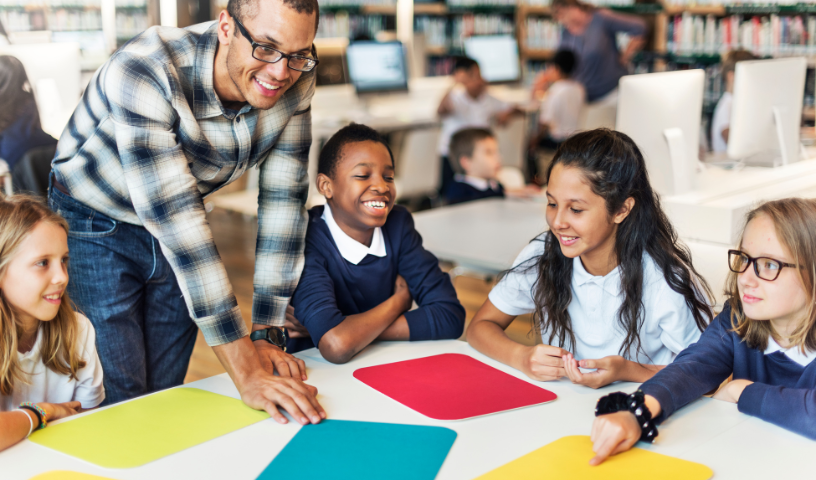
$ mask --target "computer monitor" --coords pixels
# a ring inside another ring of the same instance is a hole
[[[636,143],[644,157],[653,188],[660,194],[673,195],[684,193],[693,188],[695,174],[699,163],[698,150],[705,78],[703,69],[625,76],[620,79],[616,126],[617,130],[629,135]]]
[[[402,43],[397,41],[387,42],[360,41],[349,44],[346,50],[346,61],[349,73],[348,77],[358,93],[368,93],[407,90],[408,73],[406,66],[405,53]]]
[[[517,40],[512,35],[486,35],[484,36],[473,36],[465,39],[464,44],[465,54],[479,63],[481,74],[484,79],[489,82],[512,82],[520,79],[520,66]]]
[[[800,130],[807,65],[805,57],[775,59],[738,62],[735,69],[732,110],[727,152],[730,159],[769,165],[789,164],[799,159]]]

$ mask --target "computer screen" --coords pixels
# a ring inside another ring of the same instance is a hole
[[[489,82],[509,82],[518,80],[520,76],[520,69],[517,39],[510,35],[489,35],[487,36],[473,36],[466,39],[464,45],[466,55],[479,63],[481,74],[484,79]]]
[[[346,49],[346,56],[349,73],[349,78],[358,93],[378,92],[400,90],[407,90],[408,75],[406,66],[405,55],[402,43],[394,41],[381,43],[370,41],[352,42]]]

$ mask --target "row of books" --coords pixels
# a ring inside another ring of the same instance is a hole
[[[456,49],[464,49],[463,40],[468,37],[475,35],[514,34],[515,30],[515,23],[513,18],[507,16],[495,14],[465,14],[465,15],[454,17],[451,40],[451,48]]]
[[[582,0],[586,3],[601,7],[606,6],[631,6],[635,4],[635,0]],[[522,3],[526,5],[537,6],[547,6],[551,5],[551,0],[521,0]]]
[[[319,25],[317,35],[318,38],[329,38],[333,37],[352,38],[364,36],[374,39],[377,33],[385,29],[385,18],[380,15],[367,15],[349,14],[345,12],[339,12],[335,13],[326,13],[320,15]]]
[[[526,48],[535,49],[556,49],[560,43],[561,39],[561,25],[549,18],[533,17],[526,18],[526,33],[525,44]]]
[[[116,12],[116,36],[121,40],[129,39],[142,32],[151,26],[150,21],[146,12]]]
[[[447,29],[448,23],[447,18],[435,16],[420,16],[415,18],[415,22],[414,31],[420,33],[424,34],[425,39],[425,43],[428,48],[444,48],[446,49],[450,47],[450,40],[447,33]]]
[[[816,16],[806,15],[781,16],[777,15],[745,17],[737,15],[720,18],[712,16],[698,16],[685,14],[672,18],[668,25],[667,34],[667,48],[669,52],[679,54],[720,54],[739,48],[749,50],[758,55],[816,55]]]
[[[77,8],[101,8],[101,0],[34,0],[30,1],[12,0],[0,0],[0,8],[32,9],[45,8],[62,8],[66,7]]]
[[[61,31],[75,31],[102,30],[102,24],[100,11],[96,10],[58,9],[45,12],[36,10],[32,11],[6,10],[0,11],[0,20],[9,32],[44,30]]]

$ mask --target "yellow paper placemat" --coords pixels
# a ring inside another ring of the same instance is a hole
[[[481,476],[477,480],[501,480],[508,479],[519,480],[552,479],[588,480],[592,479],[607,480],[652,480],[656,478],[663,480],[707,480],[713,476],[713,471],[704,465],[636,448],[608,458],[603,464],[595,467],[588,465],[589,460],[595,456],[589,436],[568,436],[555,441]]]
[[[30,480],[114,480],[112,479],[83,473],[68,471],[50,471],[31,478]]]
[[[29,437],[31,441],[106,468],[129,468],[136,467],[210,440],[268,418],[268,413],[253,410],[236,399],[194,388],[175,388],[144,397],[73,420],[39,430]]]

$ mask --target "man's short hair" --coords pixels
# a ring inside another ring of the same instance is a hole
[[[385,146],[389,154],[393,166],[395,166],[393,153],[383,137],[375,130],[365,125],[353,123],[337,131],[326,143],[320,153],[318,163],[318,173],[326,175],[334,180],[335,171],[337,163],[341,160],[343,153],[343,148],[349,144],[367,141],[379,143]]]
[[[747,50],[739,49],[737,50],[732,50],[724,55],[722,66],[722,75],[724,76],[726,73],[735,71],[736,64],[741,61],[754,60],[759,58]]]
[[[491,130],[482,128],[468,128],[459,131],[454,134],[451,139],[449,149],[449,158],[453,168],[457,171],[462,171],[460,160],[464,157],[472,158],[475,148],[478,142],[488,138],[496,138]]]
[[[475,66],[478,67],[478,62],[470,57],[464,56],[457,56],[454,60],[454,65],[453,72],[461,70],[469,70]]]
[[[243,23],[245,18],[252,18],[257,14],[258,6],[258,2],[263,0],[229,0],[227,6],[227,11],[229,15]],[[317,32],[319,21],[319,6],[317,0],[281,0],[283,4],[295,10],[299,13],[308,15],[315,14],[315,32]]]
[[[557,67],[565,77],[569,77],[574,70],[576,62],[576,56],[571,50],[558,50],[553,57],[551,63]]]

